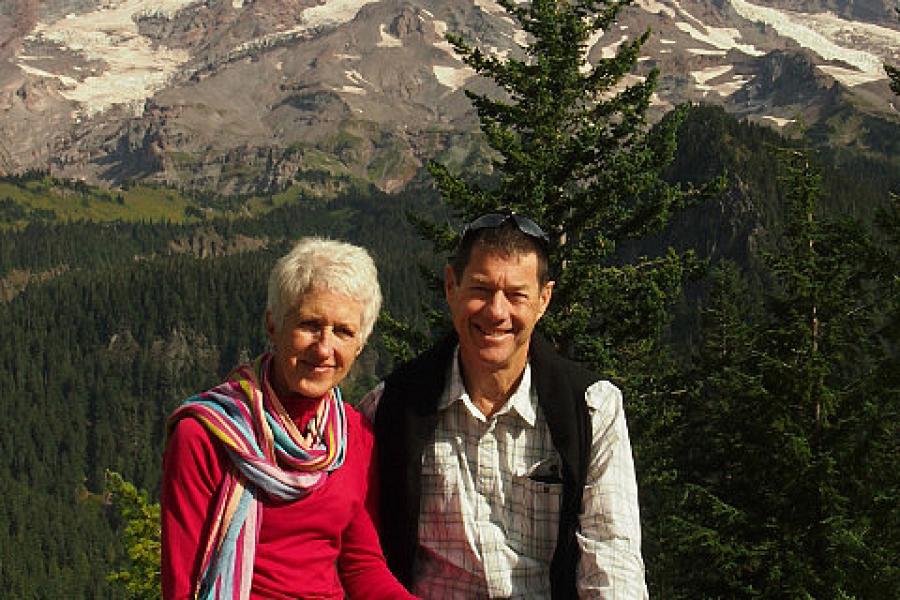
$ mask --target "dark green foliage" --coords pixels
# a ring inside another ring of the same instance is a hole
[[[898,476],[887,464],[896,459],[900,392],[895,374],[897,334],[884,328],[897,308],[897,283],[874,267],[873,258],[884,253],[856,222],[821,218],[816,211],[821,181],[804,153],[792,150],[783,158],[786,203],[783,232],[771,238],[764,260],[769,277],[762,301],[748,292],[745,281],[734,268],[721,268],[702,321],[701,342],[687,379],[673,456],[683,494],[679,504],[668,506],[667,532],[678,551],[666,555],[666,598],[714,597],[811,598],[896,598],[900,589],[895,559],[898,551]]]
[[[889,65],[885,65],[885,70],[890,78],[891,82],[891,89],[895,94],[900,95],[900,70],[893,66]]]
[[[145,256],[164,252],[168,241],[185,234],[185,228],[163,224],[154,225],[117,223],[106,225],[86,222],[67,224],[45,223],[41,221],[33,221],[21,231],[5,231],[0,234],[0,276],[7,274],[12,268],[40,272],[65,265],[72,268],[119,264],[125,264],[139,256]]]
[[[126,592],[126,597],[143,600],[155,600],[161,598],[160,581],[160,507],[158,503],[150,503],[145,492],[137,490],[134,485],[124,480],[118,473],[107,471],[107,491],[114,506],[125,523],[124,537],[129,561],[126,568],[109,575],[109,581],[124,588]]]

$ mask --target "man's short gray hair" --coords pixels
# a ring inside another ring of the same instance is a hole
[[[270,274],[268,288],[267,309],[277,327],[282,328],[287,312],[300,304],[304,295],[316,289],[344,295],[360,303],[362,307],[361,324],[361,344],[365,343],[373,328],[382,304],[382,298],[375,264],[369,253],[363,248],[344,242],[316,237],[300,238],[289,253],[277,261]]]

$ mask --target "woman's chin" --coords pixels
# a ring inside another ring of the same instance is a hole
[[[301,396],[309,398],[314,398],[319,397],[325,392],[320,392],[321,386],[297,385],[290,385],[287,391],[288,395],[297,396]]]

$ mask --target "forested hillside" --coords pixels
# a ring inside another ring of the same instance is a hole
[[[409,268],[410,261],[430,259],[403,226],[403,212],[434,210],[415,197],[373,195],[330,202],[307,202],[285,207],[256,220],[203,223],[202,232],[214,231],[227,239],[243,234],[267,241],[264,249],[205,259],[166,251],[170,242],[192,234],[191,228],[161,224],[40,224],[0,234],[3,275],[14,269],[59,272],[46,281],[33,283],[9,302],[0,304],[0,320],[4,325],[0,355],[0,395],[6,417],[0,426],[0,480],[5,491],[0,513],[0,585],[10,597],[115,597],[104,578],[121,554],[114,512],[103,494],[105,469],[114,469],[156,496],[166,415],[186,396],[209,386],[236,363],[264,349],[262,314],[268,270],[293,238],[313,234],[349,239],[370,249],[377,258],[389,310],[416,319],[424,288],[416,270]],[[371,349],[360,359],[347,391],[355,398],[385,370],[389,356]]]
[[[100,598],[117,596],[104,577],[122,560],[121,524],[103,491],[105,470],[113,469],[155,497],[159,481],[165,417],[181,399],[212,384],[237,362],[264,349],[262,313],[268,269],[292,238],[312,234],[340,237],[370,248],[379,266],[388,310],[403,321],[423,324],[422,304],[433,298],[418,273],[418,263],[435,265],[438,260],[405,222],[404,211],[445,219],[433,190],[425,189],[390,196],[374,191],[354,192],[330,201],[303,198],[245,218],[187,220],[177,224],[151,221],[63,222],[45,217],[0,231],[0,278],[16,272],[44,273],[0,305],[0,401],[5,418],[0,425],[0,487],[6,491],[0,509],[0,587],[8,597]],[[783,230],[784,191],[777,186],[775,149],[788,143],[767,129],[735,121],[720,109],[699,108],[690,112],[679,134],[679,153],[667,176],[673,181],[700,181],[724,172],[728,185],[719,199],[685,212],[670,228],[646,244],[660,248],[671,243],[717,261],[729,257],[752,274],[761,264],[760,246],[776,240]],[[900,187],[899,168],[855,154],[822,157],[824,195],[817,211],[827,215],[849,214],[871,219],[877,206],[886,206],[889,190]],[[348,385],[349,397],[356,398],[390,368],[391,360],[376,337]],[[228,252],[195,253],[190,244],[211,237],[224,242]],[[688,347],[698,324],[677,333]],[[696,315],[699,290],[683,308]],[[645,252],[646,247],[624,247],[623,255]],[[256,240],[256,244],[232,244],[238,238]]]

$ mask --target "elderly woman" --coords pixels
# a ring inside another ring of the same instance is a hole
[[[170,418],[162,491],[162,579],[164,598],[413,598],[387,570],[370,513],[376,475],[371,461],[373,440],[368,422],[353,408],[343,403],[338,385],[348,373],[371,331],[381,304],[376,268],[366,250],[341,242],[306,237],[278,262],[270,275],[265,323],[272,351],[236,368],[221,385],[187,400]]]

